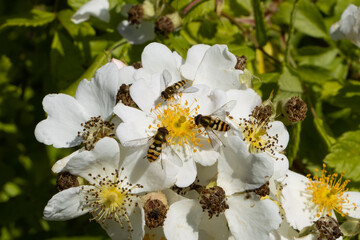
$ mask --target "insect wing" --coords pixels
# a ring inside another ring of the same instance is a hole
[[[216,110],[211,114],[210,115],[210,116],[219,118],[220,119],[223,121],[225,121],[225,117],[227,114],[229,112],[235,107],[236,103],[236,101],[234,100],[232,100],[226,103]]]
[[[183,162],[178,154],[171,146],[167,141],[166,144],[166,148],[162,150],[164,151],[162,152],[167,151],[168,156],[170,156],[171,158],[170,162],[171,161],[176,165],[179,167],[182,167],[183,163]]]
[[[152,137],[148,137],[144,138],[138,139],[127,141],[121,144],[125,147],[135,147],[139,146],[146,145]]]
[[[169,71],[168,70],[164,70],[161,76],[161,86],[160,84],[161,90],[165,90],[165,88],[167,88],[170,84],[172,80],[172,77]]]
[[[217,134],[209,127],[207,127],[206,129],[205,127],[206,133],[207,135],[209,140],[212,147],[215,151],[219,151],[219,150],[221,146],[221,145],[225,146]]]
[[[191,86],[187,88],[186,88],[182,91],[180,92],[185,93],[192,93],[197,92],[200,90],[198,88]]]

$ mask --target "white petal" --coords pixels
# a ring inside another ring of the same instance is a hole
[[[168,240],[184,240],[182,239],[190,240],[194,240],[198,239],[198,229],[201,219],[202,213],[202,209],[196,200],[192,200],[188,199],[189,200],[183,200],[175,203],[171,205],[167,213],[167,217],[164,223],[164,231],[165,235]]]
[[[277,160],[274,159],[273,161],[274,165],[274,172],[272,178],[275,180],[281,178],[285,176],[289,168],[289,162],[286,156],[282,154],[276,154],[275,156]]]
[[[120,85],[123,84],[127,84],[127,85],[131,84],[135,81],[134,76],[136,69],[132,66],[125,66],[119,70],[119,81]]]
[[[209,45],[199,44],[193,46],[188,50],[186,60],[184,64],[182,65],[180,69],[181,73],[184,77],[185,78],[190,80],[194,80],[196,73],[197,70],[205,54],[205,53],[210,47]]]
[[[122,229],[119,223],[114,221],[115,220],[106,220],[104,224],[101,224],[103,228],[107,233],[111,239],[115,240],[130,239],[143,239],[145,233],[144,229],[145,223],[144,216],[144,212],[142,207],[135,207],[127,210],[128,214],[131,225],[132,226],[134,230],[133,232],[129,232],[127,227],[127,223],[125,221],[124,224],[124,229]]]
[[[148,113],[149,113],[151,108],[153,108],[156,104],[156,100],[158,100],[160,96],[160,79],[161,75],[159,74],[152,74],[150,79],[139,79],[133,83],[131,87],[130,88],[130,94],[133,100],[138,106],[140,109]]]
[[[249,88],[250,89],[244,90],[237,90],[233,89],[226,92],[228,101],[233,100],[237,101],[236,102],[236,106],[230,111],[230,115],[236,119],[243,118],[247,118],[256,106],[260,106],[262,102],[260,97],[254,90]]]
[[[146,133],[146,128],[149,124],[142,119],[137,120],[139,121],[121,123],[118,127],[116,133],[116,135],[122,144],[127,147],[141,146],[146,144],[152,139]]]
[[[267,182],[273,174],[273,159],[269,158],[265,153],[253,154],[248,153],[248,150],[244,142],[237,136],[228,136],[226,143],[226,147],[222,152],[221,156],[218,161],[218,185],[223,187],[227,195],[230,195],[236,192],[241,192],[245,190],[258,188]]]
[[[119,117],[120,117],[123,122],[133,122],[133,121],[146,118],[146,113],[136,108],[127,106],[121,103],[118,103],[114,108],[114,113]]]
[[[209,166],[214,165],[220,155],[219,152],[215,151],[211,148],[209,150],[205,150],[203,145],[200,149],[200,151],[198,151],[194,154],[193,159],[198,163],[204,166]]]
[[[316,212],[312,212],[309,206],[311,200],[306,193],[306,188],[308,183],[308,179],[306,177],[289,170],[285,179],[282,183],[283,186],[281,200],[282,205],[285,211],[286,217],[290,225],[291,226],[299,231],[305,227],[312,225],[316,217]]]
[[[360,193],[358,192],[345,192],[344,195],[348,195],[347,199],[349,200],[349,204],[347,204],[344,206],[343,207],[345,212],[349,214],[348,216],[353,218],[360,219]],[[355,206],[353,205],[354,203],[355,205]]]
[[[213,240],[226,239],[230,236],[230,231],[228,230],[227,221],[223,213],[221,215],[217,217],[215,216],[210,219],[209,218],[208,214],[205,212],[202,216],[202,220],[199,227],[199,240]]]
[[[70,147],[78,145],[82,142],[82,138],[78,137],[78,132],[82,130],[81,124],[87,121],[90,117],[86,113],[84,109],[73,97],[63,94],[48,94],[43,100],[43,105],[44,111],[48,114],[48,118],[38,123],[35,129],[35,136],[38,141],[48,145],[52,145],[57,148]]]
[[[275,136],[276,134],[278,135],[277,139],[278,141],[277,145],[280,146],[279,151],[280,151],[286,148],[289,140],[289,134],[285,126],[282,122],[278,121],[275,121],[270,123],[271,127],[270,128],[267,132],[269,136]]]
[[[63,171],[63,169],[71,158],[72,158],[78,154],[79,154],[79,152],[84,150],[84,148],[83,148],[81,149],[80,149],[61,159],[55,162],[55,164],[53,165],[51,170],[55,173],[59,173],[59,172]]]
[[[67,171],[74,175],[80,176],[84,178],[91,183],[95,181],[88,175],[97,176],[98,174],[101,176],[105,176],[105,172],[109,175],[119,169],[120,156],[120,152],[118,143],[114,139],[106,137],[97,142],[93,150],[91,151],[83,151],[74,156],[69,160],[67,164],[63,169],[63,171]],[[105,167],[105,171],[103,169]]]
[[[165,45],[158,43],[151,43],[145,47],[142,54],[141,59],[143,67],[147,71],[151,74],[161,73],[165,70],[169,71],[171,75],[174,82],[180,81],[180,74],[177,68],[177,61],[173,54]]]
[[[227,219],[230,230],[233,236],[237,240],[269,239],[269,232],[278,228],[282,220],[280,216],[278,207],[274,202],[268,199],[258,201],[251,199],[246,199],[242,196],[231,196],[226,200],[230,208],[225,211],[225,215]]]
[[[166,159],[162,159],[163,161],[163,166],[161,166],[160,159],[154,162],[149,162],[146,157],[148,145],[140,148],[127,148],[127,154],[125,158],[123,166],[124,168],[124,175],[128,177],[129,182],[134,183],[141,184],[144,188],[136,190],[133,192],[156,191],[171,187],[175,184],[178,168]]]
[[[87,20],[92,16],[96,17],[105,22],[109,22],[110,20],[109,8],[109,4],[108,0],[91,0],[85,4],[72,16],[71,20],[76,24],[83,22]]]
[[[194,84],[206,84],[213,88],[218,88],[223,90],[234,89],[238,89],[242,87],[239,81],[239,74],[243,74],[243,71],[235,69],[235,65],[237,61],[235,56],[229,52],[226,45],[215,45],[207,50],[196,72]]]
[[[80,193],[82,187],[73,187],[60,192],[53,196],[49,201],[46,206],[44,210],[44,219],[47,220],[58,221],[62,221],[72,219],[77,217],[83,215],[89,211],[86,210],[82,211],[82,199]]]
[[[186,187],[193,183],[195,180],[197,173],[196,166],[195,162],[191,159],[190,159],[183,162],[183,166],[180,168],[178,173],[176,177],[176,186],[181,187]]]
[[[113,58],[112,57],[111,62],[116,64],[116,65],[119,70],[126,66],[128,66],[120,60]]]
[[[120,34],[131,44],[142,44],[155,38],[154,28],[154,24],[152,22],[148,21],[142,21],[140,25],[131,25],[127,20],[123,20],[118,26],[117,29]]]
[[[81,81],[77,89],[75,97],[79,102],[86,110],[89,115],[93,117],[102,116],[102,120],[108,120],[108,118],[112,113],[115,105],[119,84],[119,71],[115,63],[108,63],[96,71],[94,79],[88,81],[85,79]]]
[[[177,69],[180,69],[181,65],[184,64],[185,60],[175,51],[173,51],[173,56],[177,64]]]

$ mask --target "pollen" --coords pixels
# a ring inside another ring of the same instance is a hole
[[[163,105],[159,104],[151,111],[155,115],[155,119],[157,119],[157,124],[152,124],[158,128],[158,126],[162,126],[166,127],[169,132],[168,139],[169,144],[174,145],[180,145],[178,146],[188,145],[193,148],[200,145],[199,142],[200,141],[197,137],[198,133],[196,127],[193,116],[197,114],[199,107],[198,105],[194,106],[194,103],[190,104],[186,101],[182,105],[181,98],[179,100],[171,99],[167,105]]]
[[[80,125],[84,128],[82,132],[78,132],[78,136],[82,138],[83,140],[82,144],[84,144],[86,150],[90,151],[90,150],[94,149],[96,142],[105,137],[113,137],[115,136],[114,131],[114,124],[107,121],[103,121],[100,116],[96,117],[91,117],[91,119],[90,120]]]
[[[330,216],[332,215],[332,210],[336,211],[343,216],[348,215],[345,209],[349,205],[355,208],[355,206],[349,202],[348,198],[348,194],[344,193],[348,190],[346,186],[351,180],[343,180],[343,172],[340,176],[335,173],[330,175],[326,175],[327,171],[325,169],[326,165],[324,163],[321,172],[321,176],[315,176],[312,178],[308,175],[309,182],[306,189],[311,193],[312,202],[315,206],[317,210],[317,217],[324,216],[327,214]]]
[[[117,170],[108,175],[104,167],[103,170],[104,174],[95,176],[88,174],[95,182],[89,187],[83,186],[82,190],[85,200],[85,204],[82,210],[88,210],[93,216],[90,221],[94,220],[103,224],[108,219],[114,220],[119,224],[121,228],[125,229],[125,223],[127,223],[127,230],[132,233],[133,228],[129,218],[129,212],[131,212],[133,207],[137,207],[138,205],[137,201],[133,201],[138,197],[131,193],[134,188],[142,188],[142,186],[138,184],[134,185],[129,183],[126,181],[127,177],[120,177],[124,169],[122,168],[120,172]]]
[[[243,139],[248,145],[249,153],[259,153],[264,152],[268,154],[277,160],[280,159],[275,155],[284,147],[281,145],[279,145],[278,134],[274,135],[269,135],[268,132],[272,126],[269,119],[269,114],[262,113],[268,108],[256,107],[252,113],[250,114],[248,118],[240,118],[238,124],[240,130],[242,131]],[[230,119],[234,120],[231,116]]]

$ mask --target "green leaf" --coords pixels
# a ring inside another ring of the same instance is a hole
[[[325,82],[330,80],[333,79],[329,70],[311,65],[307,65],[305,66],[301,66],[297,68],[297,72],[299,75],[302,81],[305,82],[317,84],[324,84]]]
[[[279,84],[280,90],[295,93],[301,93],[303,92],[300,80],[298,76],[294,71],[289,69],[290,68],[285,67],[283,72],[281,76],[280,75]]]
[[[7,56],[3,55],[1,55],[0,60],[0,84],[4,84],[8,82],[9,82],[8,75],[8,73],[12,65],[11,61],[10,60]]]
[[[295,28],[299,31],[313,37],[322,38],[330,38],[327,30],[322,18],[321,14],[317,8],[313,3],[308,0],[300,0],[297,6],[297,10],[295,18]]]
[[[296,59],[299,63],[299,65],[312,65],[320,67],[330,69],[326,67],[335,59],[335,58],[339,52],[340,51],[336,48],[327,48],[316,46],[309,46],[298,49],[298,55],[297,53]]]
[[[261,7],[260,0],[253,0],[252,3],[252,5],[254,13],[255,22],[256,34],[256,38],[260,46],[264,46],[267,43],[268,39],[267,39],[265,23],[264,19],[264,15],[263,11]]]
[[[0,30],[6,27],[15,26],[35,27],[45,25],[51,22],[55,19],[55,14],[51,12],[48,12],[36,9],[32,9],[29,13],[25,14],[20,15],[22,16],[17,17],[9,18],[5,20],[5,23],[0,26]]]
[[[333,144],[335,143],[335,139],[333,136],[333,135],[327,125],[325,124],[323,119],[316,117],[318,118],[314,118],[314,122],[315,126],[322,138],[329,147]]]
[[[74,13],[75,12],[69,9],[67,9],[60,11],[57,15],[57,16],[60,22],[71,36],[75,39],[80,37],[93,36],[94,36],[96,32],[95,31],[89,23],[85,22],[78,24],[74,24],[71,20],[71,18]]]
[[[203,20],[205,15],[209,13],[210,12],[214,12],[215,10],[215,0],[204,0],[206,1],[202,1],[191,8],[186,14],[183,19],[183,23],[184,25],[187,23],[196,19],[200,19]]]
[[[86,3],[90,1],[91,0],[69,0],[67,1],[69,6],[70,6],[74,9],[76,10],[78,9]]]
[[[335,168],[336,172],[340,172],[345,171],[345,178],[350,179],[356,182],[360,181],[360,130],[356,130],[358,131],[353,131],[347,132],[337,139],[336,143],[330,148],[330,153],[325,157],[324,162],[328,164],[329,167]]]
[[[80,76],[83,71],[81,54],[78,48],[76,48],[68,35],[64,34],[61,32],[56,32],[54,36],[53,41],[51,47],[50,57],[51,65],[50,64],[53,82],[49,84],[55,84],[58,88],[63,89],[67,88],[74,80]]]
[[[349,81],[344,87],[339,90],[337,95],[333,98],[329,100],[335,105],[341,107],[349,107],[355,112],[360,113],[359,102],[360,104],[360,83],[357,81]]]

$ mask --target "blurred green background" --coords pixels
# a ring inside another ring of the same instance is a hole
[[[227,44],[234,55],[245,55],[248,60],[247,68],[260,79],[254,79],[254,88],[266,100],[274,90],[275,100],[280,100],[292,96],[300,96],[308,105],[308,116],[304,122],[288,127],[291,138],[286,152],[294,170],[303,174],[311,173],[325,161],[332,172],[346,171],[345,177],[352,180],[350,187],[354,190],[360,189],[360,63],[360,49],[347,40],[335,42],[329,36],[329,26],[339,20],[342,12],[351,3],[360,6],[360,0],[318,0],[280,1],[241,0],[223,1],[208,0],[196,1],[191,10],[183,11],[192,1],[186,0],[158,1],[165,6],[168,12],[178,11],[182,18],[182,28],[166,37],[157,35],[155,40],[178,52],[185,58],[188,48],[194,44]],[[42,99],[47,94],[61,92],[74,95],[78,82],[85,78],[90,79],[96,69],[107,62],[107,53],[129,64],[140,60],[142,49],[147,45],[129,45],[116,30],[117,24],[125,18],[119,13],[124,3],[136,3],[140,1],[110,0],[111,22],[106,24],[95,18],[78,25],[72,23],[69,18],[87,0],[32,0],[0,1],[0,159],[0,239],[107,239],[106,234],[96,222],[89,223],[88,216],[64,222],[47,222],[42,219],[43,208],[55,192],[56,176],[51,171],[52,164],[57,160],[71,153],[74,149],[56,149],[37,142],[34,136],[34,129],[37,123],[46,117],[42,107]],[[115,50],[111,51],[113,47],[120,44]]]

